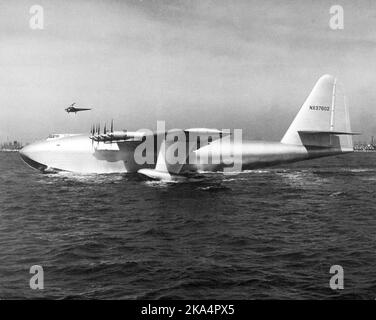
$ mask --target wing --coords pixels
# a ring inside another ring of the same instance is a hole
[[[77,111],[81,111],[92,110],[89,108],[74,108],[76,112]]]
[[[162,135],[156,165],[154,169],[140,169],[138,172],[150,178],[160,180],[177,181],[186,180],[187,176],[191,175],[194,168],[187,160],[195,151],[204,146],[209,144],[214,141],[222,138],[223,134],[230,134],[230,133],[215,129],[199,128],[193,128],[189,129],[164,132],[144,132],[140,131],[134,132],[124,131],[113,131],[100,133],[99,126],[92,126],[90,138],[93,142],[116,143],[121,147],[124,144],[135,142],[142,142],[148,136],[152,136],[156,137]],[[179,133],[184,135],[184,141],[181,140],[178,142],[174,139]],[[179,153],[179,147],[185,151],[181,157],[177,160],[176,152]],[[183,146],[179,143],[184,143]]]
[[[104,132],[102,135],[94,125],[91,130],[91,134],[90,139],[97,142],[112,143],[116,143],[134,141],[142,141],[145,137],[151,135],[155,137],[156,133],[152,133],[139,131],[135,132],[131,132],[123,130],[124,131],[112,131]]]

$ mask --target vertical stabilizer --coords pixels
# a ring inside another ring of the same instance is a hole
[[[343,92],[339,94],[337,79],[330,75],[323,75],[317,82],[313,89],[283,137],[281,142],[287,144],[321,147],[330,147],[339,148],[348,151],[353,149],[351,134],[350,119]]]

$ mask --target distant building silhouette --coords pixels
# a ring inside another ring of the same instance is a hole
[[[376,151],[376,146],[374,140],[374,136],[371,137],[371,141],[370,143],[364,142],[358,142],[354,144],[354,150],[356,151],[363,152]]]
[[[7,142],[0,144],[0,150],[3,151],[15,151],[19,150],[23,147],[22,143],[16,140],[12,141],[14,142]]]

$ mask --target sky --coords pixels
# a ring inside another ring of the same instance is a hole
[[[244,138],[279,141],[320,76],[327,73],[335,75],[344,87],[351,115],[352,129],[364,133],[359,139],[367,140],[376,133],[376,115],[374,109],[376,102],[376,1],[328,1],[170,0],[116,1],[82,0],[68,1],[52,0],[10,1],[0,0],[0,141],[19,139],[24,143],[44,138],[51,133],[89,133],[92,123],[115,121],[115,128],[133,130],[144,128],[155,129],[157,120],[165,120],[167,128],[206,127],[224,129],[236,128],[243,129]],[[30,7],[36,3],[44,8],[44,30],[34,30],[29,27]],[[344,30],[332,30],[329,26],[330,8],[335,3],[344,8]],[[92,111],[68,115],[63,109],[73,102],[82,107],[92,107]]]

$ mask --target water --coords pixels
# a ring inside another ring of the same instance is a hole
[[[376,203],[375,196],[376,174],[376,153],[359,153],[304,162],[270,169],[250,171],[228,177],[218,173],[207,173],[205,182],[170,184],[146,181],[137,175],[104,175],[42,174],[27,167],[20,159],[18,153],[0,153],[0,298],[41,298],[160,299],[176,298],[181,299],[240,299],[353,298],[376,299]],[[344,267],[345,290],[334,291],[329,288],[329,269],[334,263]],[[45,290],[31,290],[29,285],[31,265],[41,265],[44,269]]]

